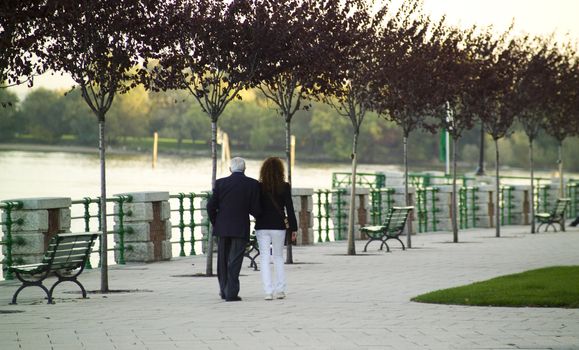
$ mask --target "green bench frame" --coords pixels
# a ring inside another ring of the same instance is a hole
[[[380,251],[385,245],[389,253],[390,249],[386,241],[392,239],[397,240],[401,245],[403,250],[405,250],[404,243],[398,238],[403,232],[409,217],[414,207],[409,206],[407,207],[392,207],[389,211],[383,225],[371,226],[366,226],[361,228],[360,231],[366,234],[369,238],[364,248],[365,253],[369,244],[374,241],[381,241]]]
[[[257,257],[260,255],[260,252],[256,235],[253,233],[250,235],[250,239],[246,246],[244,254],[244,256],[250,259],[250,263],[249,267],[254,269],[254,271],[258,271],[258,267],[256,261]]]
[[[565,213],[570,202],[570,198],[558,198],[552,211],[551,212],[535,213],[535,219],[539,224],[537,228],[537,232],[539,232],[541,227],[546,224],[544,232],[547,232],[549,227],[553,227],[554,231],[557,232],[557,230],[554,224],[557,223],[560,225],[561,231],[565,231]]]
[[[89,257],[96,238],[101,234],[97,233],[64,233],[53,236],[50,241],[41,263],[13,266],[9,268],[22,283],[18,290],[14,293],[11,304],[16,304],[17,298],[20,292],[24,289],[31,286],[36,286],[42,289],[46,293],[48,300],[48,304],[52,304],[53,300],[52,296],[55,288],[58,284],[67,281],[73,282],[81,288],[83,298],[86,298],[86,291],[77,278],[84,270],[85,265]],[[52,272],[59,278],[49,290],[44,286],[43,282]],[[69,275],[68,273],[77,269]]]

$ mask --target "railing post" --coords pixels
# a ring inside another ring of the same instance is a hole
[[[438,200],[437,196],[436,198],[436,193],[440,190],[436,187],[432,187],[431,189],[430,187],[431,194],[431,198],[432,202],[431,206],[432,210],[432,223],[433,231],[437,231],[437,223],[438,223],[437,219],[437,215],[436,215],[438,210],[436,204]]]
[[[425,207],[425,202],[426,200],[425,195],[426,191],[422,188],[418,188],[416,189],[417,203],[418,228],[418,233],[426,232],[427,228],[427,213]]]
[[[71,217],[71,221],[74,220],[83,220],[84,228],[84,232],[91,232],[90,224],[90,220],[98,215],[91,215],[90,208],[91,210],[91,204],[98,201],[89,197],[85,197],[80,200],[75,200],[71,201],[71,212],[75,205],[82,205],[82,215],[80,216]],[[86,260],[85,269],[92,269],[91,259],[90,258]]]
[[[568,195],[567,196],[571,199],[570,206],[567,217],[570,218],[576,218],[578,215],[578,183],[576,182],[569,182],[567,186]]]
[[[22,208],[22,203],[17,201],[7,201],[0,203],[0,208],[4,209],[5,214],[5,218],[3,222],[0,222],[0,225],[5,225],[6,230],[2,244],[6,246],[6,254],[5,258],[3,262],[3,268],[6,272],[5,273],[5,280],[13,280],[14,278],[13,272],[9,269],[13,264],[12,252],[13,246],[14,241],[12,235],[12,226],[15,224],[22,224],[22,220],[16,222],[12,220],[12,210]]]
[[[472,227],[476,227],[477,225],[477,217],[476,215],[479,208],[480,207],[476,204],[478,199],[478,187],[473,186],[472,188],[471,186],[471,205],[472,223]]]
[[[124,203],[131,201],[131,197],[122,195],[116,195],[117,199],[118,211],[116,218],[118,218],[117,223],[117,232],[119,240],[119,246],[118,251],[119,253],[118,264],[123,265],[125,264],[125,231],[124,222],[125,218]]]
[[[379,189],[373,189],[375,190],[371,190],[370,194],[371,198],[371,212],[372,224],[375,225],[380,225],[382,220],[381,221],[382,201],[382,191]]]
[[[192,256],[196,255],[195,245],[196,241],[195,236],[195,229],[196,225],[194,215],[195,217],[195,209],[196,211],[194,200],[195,202],[196,195],[195,193],[191,193],[189,194],[190,204],[189,210],[190,214],[190,226],[189,224],[191,235],[190,242],[191,246],[190,255]]]
[[[183,193],[179,193],[177,197],[179,204],[178,212],[179,214],[179,222],[178,226],[180,235],[179,236],[180,251],[179,256],[183,257],[186,256],[184,249],[185,244],[184,231],[185,226],[184,219],[184,200],[185,194]]]
[[[325,192],[325,206],[326,210],[325,215],[325,227],[326,229],[325,242],[329,242],[330,241],[329,237],[330,227],[329,223],[330,217],[330,207],[329,196],[329,192],[327,189]]]
[[[336,193],[337,199],[337,223],[338,221],[337,230],[337,235],[336,240],[343,240],[342,232],[344,228],[344,216],[345,218],[344,205],[345,203],[343,198],[346,193],[346,189],[338,189]]]
[[[523,192],[522,216],[522,224],[527,225],[531,224],[530,223],[529,219],[530,209],[530,204],[529,197],[530,189],[524,189]]]
[[[84,197],[82,202],[83,206],[83,218],[85,226],[84,232],[90,232],[90,221],[91,217],[90,212],[90,204],[93,200],[89,197]],[[86,261],[88,262],[91,260],[89,259]]]
[[[322,200],[321,198],[322,194],[322,190],[318,190],[314,192],[317,196],[317,213],[316,217],[318,222],[318,230],[317,228],[318,237],[317,242],[320,243],[322,242],[321,231],[322,233]]]
[[[468,228],[468,214],[467,197],[467,193],[468,189],[466,187],[462,187],[458,189],[458,203],[459,223],[459,227],[462,229]]]

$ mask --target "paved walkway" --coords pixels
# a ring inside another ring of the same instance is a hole
[[[116,290],[134,290],[130,293],[92,294],[88,300],[79,299],[74,285],[65,283],[57,288],[55,305],[44,305],[40,289],[29,288],[20,295],[18,305],[8,305],[16,286],[14,282],[0,282],[0,349],[66,350],[71,349],[328,349],[579,349],[579,309],[470,307],[423,304],[408,301],[411,297],[425,292],[546,266],[579,264],[579,230],[571,228],[565,233],[528,234],[528,226],[503,227],[503,238],[494,238],[494,230],[464,230],[459,235],[464,243],[452,244],[450,233],[425,234],[414,238],[414,248],[405,252],[395,248],[390,254],[373,251],[346,257],[346,243],[326,243],[309,247],[297,247],[294,254],[297,264],[286,267],[290,286],[286,300],[263,301],[259,273],[245,267],[242,271],[242,302],[226,303],[219,299],[216,278],[196,277],[197,273],[204,272],[204,256],[179,258],[169,262],[111,267],[110,288]],[[96,271],[87,271],[80,278],[89,290],[98,290],[100,274]],[[359,251],[364,247],[361,241],[356,243]]]

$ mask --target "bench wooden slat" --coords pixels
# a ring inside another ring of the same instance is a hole
[[[83,260],[84,260],[85,255],[81,254],[71,255],[73,256],[63,257],[58,257],[53,260],[53,264],[57,263],[62,264],[70,264],[72,265],[77,264]]]

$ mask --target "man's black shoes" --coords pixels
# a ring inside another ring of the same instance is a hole
[[[224,299],[227,301],[225,302],[241,301],[242,299],[241,297],[237,296],[233,297]]]

